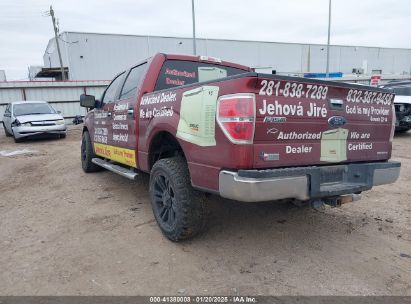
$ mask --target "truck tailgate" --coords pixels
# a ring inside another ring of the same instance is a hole
[[[344,163],[366,161],[388,160],[391,155],[391,139],[394,94],[382,89],[372,87],[318,80],[262,74],[258,74],[258,79],[256,87],[256,120],[254,142],[254,167],[259,168]]]

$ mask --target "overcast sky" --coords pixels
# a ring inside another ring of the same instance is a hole
[[[7,80],[19,80],[27,78],[27,66],[32,65],[43,65],[42,58],[49,39],[54,35],[50,16],[43,16],[51,3],[60,22],[60,31],[74,31],[192,37],[191,0],[120,0],[114,1],[92,0],[0,0],[0,69],[6,69]],[[317,43],[327,43],[328,0],[195,0],[196,8],[196,22],[197,36],[203,38],[223,38],[245,40],[256,40],[286,42]],[[333,0],[331,44],[411,48],[411,0]]]

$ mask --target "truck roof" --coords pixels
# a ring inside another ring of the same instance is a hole
[[[205,56],[199,55],[195,56],[191,55],[187,55],[169,54],[165,54],[163,53],[167,59],[176,60],[180,60],[195,61],[199,62],[202,61],[219,65],[228,66],[241,69],[248,71],[252,71],[252,69],[251,68],[247,66],[234,63],[233,62],[223,61],[217,58],[211,56],[203,55]],[[206,58],[210,58],[212,60],[202,59],[202,57]]]

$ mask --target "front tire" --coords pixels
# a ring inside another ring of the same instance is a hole
[[[81,153],[81,162],[83,171],[87,173],[92,172],[100,171],[101,167],[93,163],[92,162],[92,158],[96,157],[94,153],[92,145],[88,131],[84,131],[82,136]]]
[[[3,126],[5,133],[6,137],[9,137],[14,136],[10,133],[9,133],[5,126],[4,122],[3,121]]]
[[[175,242],[193,237],[203,230],[206,220],[206,215],[205,194],[197,191],[192,188],[187,163],[182,157],[173,157],[159,160],[154,165],[151,172],[149,185],[150,189],[150,196],[153,212],[156,220],[163,234],[169,239]]]

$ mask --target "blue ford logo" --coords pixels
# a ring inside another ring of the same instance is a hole
[[[328,124],[333,127],[337,127],[345,125],[347,122],[346,118],[345,118],[341,116],[333,116],[328,119]]]

